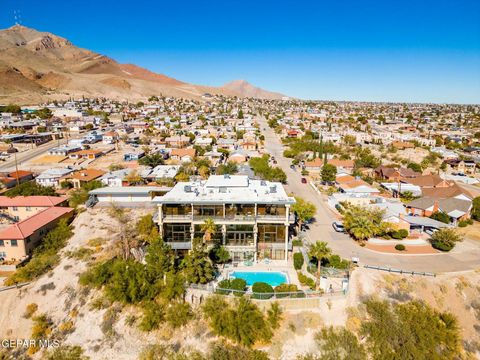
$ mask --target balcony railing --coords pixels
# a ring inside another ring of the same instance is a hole
[[[260,215],[256,216],[252,215],[247,215],[239,214],[235,215],[219,216],[214,216],[194,215],[189,214],[185,215],[163,215],[163,221],[203,221],[207,219],[212,219],[215,221],[224,222],[222,221],[233,222],[244,222],[246,221],[251,222],[255,221],[266,222],[285,222],[285,215]],[[294,218],[293,214],[289,217],[289,222],[293,222]]]

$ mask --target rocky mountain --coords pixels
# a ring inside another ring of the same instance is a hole
[[[278,93],[268,91],[258,87],[256,87],[244,80],[235,80],[222,86],[222,88],[233,92],[237,94],[242,97],[250,97],[264,99],[281,99],[286,96]]]
[[[253,86],[245,82],[234,82],[221,87],[212,87],[190,84],[140,67],[133,64],[121,64],[109,57],[75,46],[68,40],[47,32],[42,32],[22,26],[16,25],[8,29],[0,31],[0,103],[16,102],[23,104],[31,104],[50,99],[66,99],[73,96],[86,96],[133,100],[156,94],[179,97],[200,98],[204,93],[269,98],[281,98],[280,94],[271,93]]]

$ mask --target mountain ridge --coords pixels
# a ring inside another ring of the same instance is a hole
[[[190,84],[133,64],[122,64],[107,56],[75,46],[67,39],[48,32],[42,32],[19,24],[4,30],[0,30],[0,103],[17,102],[23,104],[31,104],[56,99],[63,99],[78,96],[105,97],[115,99],[132,100],[141,99],[156,94],[178,97],[199,98],[205,93],[244,97],[255,97],[269,99],[281,99],[283,95],[256,87],[243,80],[236,80],[219,87]]]

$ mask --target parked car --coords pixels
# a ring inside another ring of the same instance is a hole
[[[307,179],[303,177],[301,179],[301,183],[306,184],[307,184]]]
[[[424,232],[430,236],[432,236],[435,231],[436,233],[437,229],[429,228],[424,231]]]
[[[343,224],[340,222],[334,222],[333,221],[332,226],[336,232],[340,232],[345,233],[346,231]]]

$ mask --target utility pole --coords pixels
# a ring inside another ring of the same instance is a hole
[[[16,152],[14,152],[15,170],[16,168],[16,180],[17,186],[19,186],[19,182],[18,167]]]

